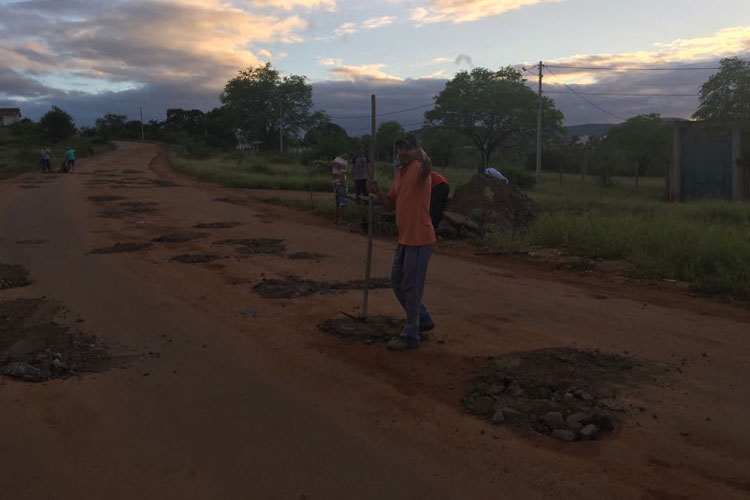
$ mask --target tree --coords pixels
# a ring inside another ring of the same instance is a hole
[[[455,129],[468,137],[482,156],[482,168],[489,166],[490,159],[495,151],[520,148],[535,136],[537,123],[538,96],[526,85],[521,73],[510,66],[496,71],[483,68],[475,68],[470,72],[462,71],[446,84],[445,89],[436,97],[434,109],[425,113],[425,118],[434,125]],[[563,115],[549,98],[543,97],[543,124],[545,132],[549,134],[560,131]]]
[[[393,151],[396,140],[403,136],[405,132],[402,126],[397,121],[388,121],[380,124],[377,130],[376,137],[376,157],[383,160],[389,161],[393,161]]]
[[[237,76],[229,80],[220,96],[221,103],[231,116],[235,127],[241,129],[253,139],[262,141],[266,148],[278,147],[280,127],[282,135],[288,138],[296,138],[309,119],[309,114],[312,107],[312,89],[303,76],[293,75],[282,77],[272,66],[270,62],[262,66],[249,68],[240,72]]]
[[[639,186],[639,177],[645,174],[654,161],[667,161],[671,147],[671,127],[657,114],[646,114],[631,118],[622,124],[610,130],[604,142],[605,146],[611,147],[625,155],[633,163],[636,190]]]
[[[41,129],[48,138],[55,140],[67,139],[76,133],[76,130],[73,119],[67,112],[53,105],[52,109],[42,116],[39,123]]]
[[[109,139],[117,136],[123,129],[128,118],[124,115],[110,113],[106,113],[102,118],[98,118],[95,123],[95,129],[100,136],[105,139]]]
[[[323,159],[330,160],[344,152],[349,152],[352,148],[353,142],[344,129],[338,125],[331,122],[329,117],[324,112],[316,112],[311,118],[303,144],[311,149],[315,159]]]
[[[721,70],[710,77],[701,87],[699,93],[700,104],[698,109],[692,117],[701,120],[742,121],[750,121],[750,61],[744,61],[736,57],[721,60]]]
[[[443,167],[450,166],[454,155],[459,148],[469,145],[468,139],[463,135],[455,130],[442,127],[425,127],[420,132],[419,137],[423,147],[432,159],[434,165],[439,165]]]

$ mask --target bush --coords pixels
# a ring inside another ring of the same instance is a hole
[[[536,184],[536,177],[531,171],[518,167],[508,167],[503,169],[502,173],[509,179],[510,183],[517,186],[522,189],[532,189]]]

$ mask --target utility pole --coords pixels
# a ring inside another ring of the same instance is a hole
[[[373,237],[373,219],[374,205],[373,194],[368,194],[368,238],[366,264],[363,297],[363,302],[361,312],[361,318],[366,320],[368,316],[369,283],[370,279],[372,255]],[[374,180],[375,158],[376,124],[376,97],[373,93],[371,96],[371,133],[370,156],[370,162],[368,168],[368,182]]]
[[[279,125],[280,145],[280,154],[284,155],[283,154],[283,114],[281,108],[280,109],[280,118]]]
[[[536,160],[536,177],[538,180],[541,176],[542,168],[542,105],[543,107],[542,94],[543,68],[543,62],[540,60],[538,68],[538,74],[539,78],[538,83],[538,105],[537,128],[537,137]]]
[[[140,114],[140,121],[142,141],[145,140],[144,128],[143,121],[143,117],[142,106],[139,106]]]

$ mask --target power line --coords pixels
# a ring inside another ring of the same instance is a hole
[[[680,94],[658,93],[642,94],[644,93],[619,93],[597,92],[578,92],[577,95],[600,96],[609,96],[632,97],[697,97],[697,94]],[[554,91],[546,91],[547,94],[574,94],[574,92]]]
[[[434,103],[430,103],[421,105],[410,108],[403,109],[389,112],[381,113],[377,116],[389,116],[417,110],[429,107],[434,106]],[[347,116],[341,115],[329,115],[330,118],[335,119],[363,119],[370,118],[370,115],[351,115]]]
[[[569,85],[561,80],[555,73],[550,70],[549,72],[557,79],[562,82],[563,85],[583,100],[597,109],[604,113],[621,120],[626,122],[626,119],[608,111],[596,104],[591,101],[579,93]]]
[[[620,71],[713,71],[720,70],[722,67],[628,67],[606,66],[585,66],[563,65],[554,65],[544,64],[544,66],[549,68],[566,69],[593,70]]]

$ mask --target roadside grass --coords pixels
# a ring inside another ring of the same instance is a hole
[[[75,149],[77,158],[84,158],[104,151],[113,149],[114,145],[104,141],[77,136],[52,144],[44,142],[41,138],[34,136],[15,136],[11,134],[9,128],[3,126],[0,130],[0,178],[5,178],[31,171],[40,170],[40,156],[42,146],[50,147],[51,158],[50,165],[53,172],[58,170],[63,159],[66,146],[70,146]]]
[[[571,255],[596,259],[625,259],[649,277],[673,279],[692,283],[696,291],[714,295],[729,295],[745,301],[750,300],[750,203],[713,200],[674,204],[663,201],[663,179],[649,179],[642,183],[640,193],[634,192],[630,181],[621,180],[613,187],[603,187],[591,180],[586,184],[570,175],[561,185],[549,175],[529,194],[542,205],[542,213],[538,221],[525,232],[516,234],[490,233],[484,240],[495,251],[514,253],[526,251],[533,247],[561,248]]]
[[[726,295],[750,302],[750,202],[707,201],[673,204],[664,201],[664,180],[660,178],[642,178],[637,192],[632,178],[615,178],[612,186],[602,186],[594,176],[583,181],[579,175],[563,174],[547,173],[528,194],[543,207],[538,221],[524,232],[516,233],[490,232],[480,242],[495,251],[506,253],[524,253],[536,247],[558,248],[573,256],[595,259],[622,259],[630,262],[646,276],[691,282],[696,291],[714,295]],[[187,158],[172,154],[173,166],[186,174],[229,187],[320,192],[331,193],[330,176],[327,165],[308,167],[293,161],[282,163],[263,156],[249,156],[240,161],[231,155],[201,160]],[[333,218],[333,199],[313,195],[313,203],[282,197],[270,198],[269,203],[281,203]],[[453,190],[468,181],[475,174],[472,169],[435,169],[449,178]],[[384,190],[392,181],[392,167],[385,162],[376,167],[376,178]],[[353,205],[346,212],[346,221],[359,223],[367,209]]]

